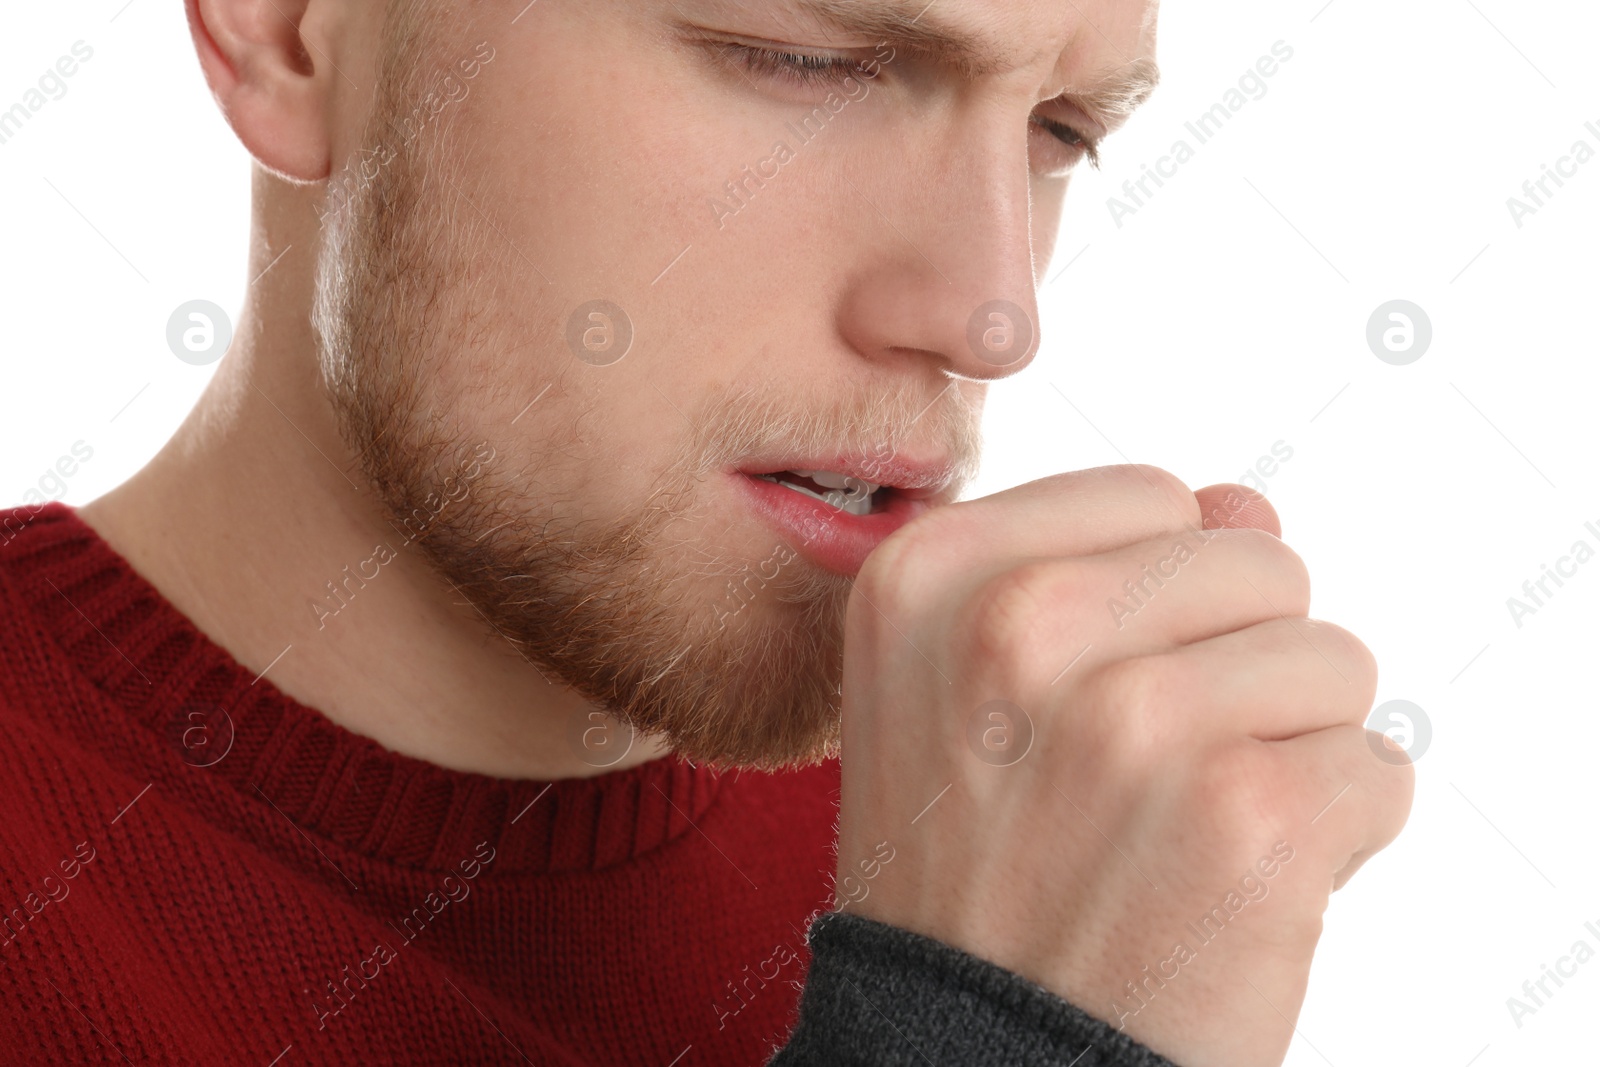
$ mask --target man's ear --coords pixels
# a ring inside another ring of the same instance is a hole
[[[312,0],[185,0],[187,16],[204,75],[230,126],[253,157],[265,167],[289,179],[316,181],[328,177],[331,157],[327,94],[333,89],[330,75],[338,76],[324,48],[302,35],[309,27],[306,15]]]

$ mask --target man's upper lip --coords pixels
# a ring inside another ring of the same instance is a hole
[[[866,454],[837,454],[830,456],[777,455],[747,458],[738,464],[738,472],[748,475],[774,474],[785,471],[826,471],[853,477],[893,490],[910,499],[924,499],[936,496],[950,488],[958,473],[956,464],[944,456],[915,457],[897,452],[885,456]]]

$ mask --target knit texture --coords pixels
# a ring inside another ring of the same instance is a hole
[[[838,790],[837,762],[787,773],[717,772],[670,757],[586,780],[510,781],[448,770],[388,751],[291,699],[205,637],[66,506],[0,511],[0,726],[6,748],[0,793],[0,1062],[33,1064],[346,1063],[760,1065],[788,1032],[810,955],[802,931],[829,901]]]
[[[773,1067],[924,1067],[930,1064],[989,1067],[1175,1067],[1172,1063],[1041,987],[991,963],[914,933],[848,913],[829,913],[817,919],[809,932],[813,958],[802,1001],[800,1020],[789,1042],[769,1063]]]

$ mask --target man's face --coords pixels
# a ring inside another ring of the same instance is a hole
[[[836,745],[843,612],[852,576],[875,544],[926,508],[953,499],[974,465],[984,382],[1020,369],[1038,345],[1033,287],[1048,261],[1069,174],[1142,87],[1153,48],[1153,3],[941,0],[903,7],[890,0],[588,0],[496,1],[390,11],[377,57],[344,59],[377,72],[377,102],[353,92],[336,103],[335,142],[315,314],[325,375],[343,431],[399,529],[409,521],[440,572],[541,670],[693,757],[763,766],[817,758]],[[936,29],[970,38],[963,52],[944,55],[920,36]],[[1119,79],[1130,83],[1090,104],[1058,96]]]

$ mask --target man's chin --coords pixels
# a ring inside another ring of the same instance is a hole
[[[841,581],[837,590],[820,599],[763,600],[726,593],[705,609],[705,619],[677,628],[681,647],[652,661],[624,662],[609,685],[606,701],[620,719],[689,760],[722,766],[773,769],[809,764],[837,756],[839,744],[839,687],[842,674],[842,625],[848,586]],[[629,643],[633,652],[660,644],[658,635],[636,632]],[[629,649],[618,649],[619,656],[626,660]]]

